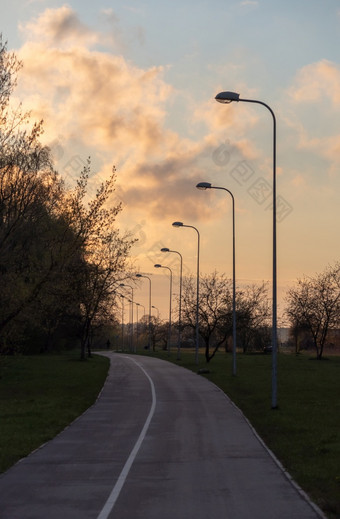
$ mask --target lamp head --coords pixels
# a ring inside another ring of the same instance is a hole
[[[216,101],[220,102],[221,103],[230,103],[233,101],[239,101],[239,94],[232,92],[227,91],[225,92],[221,92],[215,96]]]
[[[172,226],[176,227],[180,227],[183,226],[183,222],[181,222],[175,221],[177,222],[173,222],[172,225]]]
[[[161,249],[161,252],[169,252],[170,250],[171,249],[165,247]]]
[[[163,266],[160,264],[155,264],[154,267],[156,268],[160,268]]]
[[[201,182],[197,184],[196,187],[197,188],[201,190],[205,190],[211,188],[211,183],[205,182]]]

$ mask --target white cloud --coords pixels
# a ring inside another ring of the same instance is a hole
[[[92,42],[98,39],[98,35],[82,24],[70,8],[63,7],[54,11],[49,9],[33,22],[29,23],[25,28],[29,38],[18,53],[24,64],[20,79],[21,90],[25,95],[25,101],[34,114],[45,119],[47,129],[51,134],[59,132],[62,127],[64,136],[71,136],[77,133],[84,143],[104,150],[110,147],[129,148],[135,152],[147,153],[161,144],[163,130],[162,125],[165,114],[165,102],[171,94],[171,87],[162,80],[163,67],[152,67],[146,70],[136,67],[129,63],[121,56],[90,50]]]
[[[307,151],[311,157],[315,156],[324,160],[324,168],[331,177],[339,174],[340,152],[340,136],[338,120],[340,105],[340,65],[326,60],[321,61],[307,65],[300,69],[287,92],[288,96],[285,105],[285,112],[282,117],[290,132],[290,143],[298,150]]]
[[[210,150],[214,143],[208,138],[200,143],[181,138],[174,132],[165,128],[167,103],[175,94],[171,86],[163,79],[164,67],[159,66],[142,69],[125,60],[123,56],[111,54],[92,49],[92,44],[99,40],[99,35],[83,24],[69,7],[45,10],[39,17],[22,28],[27,39],[18,54],[24,65],[19,78],[20,93],[26,108],[31,110],[34,119],[44,119],[46,142],[56,143],[69,149],[70,155],[81,148],[84,157],[94,154],[100,167],[99,178],[109,171],[107,163],[117,164],[119,181],[123,187],[124,199],[131,209],[144,209],[145,213],[164,219],[171,210],[178,209],[184,214],[195,214],[197,218],[208,217],[209,209],[202,211],[192,201],[192,192],[195,182],[194,177],[200,170],[199,163],[203,150]],[[224,118],[221,109],[216,117]]]
[[[307,103],[319,101],[329,100],[333,106],[340,106],[340,66],[327,60],[322,60],[316,63],[310,64],[304,67],[298,72],[293,85],[289,90],[289,94],[292,100],[299,103]]]
[[[45,42],[46,45],[74,45],[78,46],[83,44],[92,45],[96,43],[98,39],[97,34],[82,23],[80,21],[76,14],[70,7],[65,5],[57,9],[47,9],[33,21],[24,25],[20,23],[19,28],[23,34],[32,41]]]

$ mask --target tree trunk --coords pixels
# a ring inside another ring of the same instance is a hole
[[[316,350],[316,357],[319,361],[321,357],[320,355],[320,352],[317,341],[315,337],[313,337],[314,346]],[[322,356],[322,351],[321,354]]]

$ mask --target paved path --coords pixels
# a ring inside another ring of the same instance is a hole
[[[324,516],[291,483],[241,414],[223,393],[206,379],[177,366],[155,358],[126,356],[113,353],[109,375],[98,402],[54,439],[17,464],[0,477],[0,519],[254,519],[317,519]]]

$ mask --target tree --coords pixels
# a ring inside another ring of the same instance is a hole
[[[286,313],[292,327],[297,326],[308,330],[312,337],[317,359],[322,359],[324,349],[330,329],[335,328],[339,326],[340,316],[340,262],[335,265],[327,267],[325,271],[312,277],[305,277],[297,281],[297,286],[289,290],[286,298],[287,304]]]
[[[13,131],[20,121],[26,117],[21,115],[20,108],[13,114],[8,109],[10,97],[16,84],[17,74],[23,64],[17,59],[16,54],[7,52],[7,42],[3,42],[2,35],[0,32],[0,125],[1,129],[0,134],[0,147],[2,151],[6,146],[12,135]]]
[[[228,350],[228,342],[231,338],[233,330],[232,325],[233,306],[232,301],[232,280],[227,278],[224,274],[219,275],[216,271],[209,275],[201,276],[200,281],[199,324],[199,333],[204,341],[206,362],[209,362],[224,343],[226,351]],[[244,353],[250,349],[262,349],[266,342],[268,326],[269,308],[266,284],[250,286],[237,290],[236,300],[237,345],[242,345]],[[195,329],[196,319],[196,292],[193,277],[183,279],[183,320],[185,325]]]
[[[301,350],[306,350],[314,347],[314,343],[308,325],[301,320],[299,321],[291,322],[291,326],[289,332],[290,340],[294,347],[296,354],[299,354]]]
[[[226,324],[228,319],[227,315],[231,310],[230,304],[231,300],[231,281],[226,279],[224,275],[218,276],[216,271],[209,275],[201,276],[200,281],[199,322],[199,333],[204,341],[206,362],[209,362],[213,358],[221,344],[225,341],[231,329]],[[183,303],[182,307],[183,313],[183,323],[194,330],[196,325],[196,294],[195,283],[193,277],[186,277],[183,281]],[[213,340],[213,352],[209,351]]]
[[[7,52],[0,35],[0,269],[1,283],[0,334],[7,328],[5,336],[9,334],[9,324],[11,334],[15,329],[13,321],[35,300],[54,269],[58,247],[55,241],[63,237],[63,233],[56,232],[62,200],[63,187],[62,182],[53,170],[48,149],[39,144],[39,137],[42,131],[42,123],[34,124],[31,129],[23,129],[23,124],[29,123],[29,114],[22,114],[20,107],[14,111],[10,111],[9,106],[10,97],[16,82],[16,75],[21,66],[15,55]]]
[[[161,343],[163,350],[167,350],[168,346],[169,334],[169,321],[162,321],[159,317],[151,316],[150,319],[151,343],[152,347],[152,351],[156,352],[156,345]]]
[[[73,278],[72,274],[79,262],[79,255],[68,256],[74,240],[74,236],[69,228],[65,227],[65,223],[46,214],[45,219],[37,222],[33,226],[31,221],[27,222],[26,234],[20,233],[15,233],[19,253],[18,257],[13,251],[6,258],[9,263],[5,271],[0,275],[3,291],[0,295],[1,305],[0,309],[2,346],[6,350],[10,349],[39,352],[50,350],[53,346],[53,338],[56,331],[71,319],[75,328],[75,317],[79,318],[79,310],[73,293],[70,289]]]
[[[106,311],[108,301],[114,302],[114,294],[118,281],[126,278],[126,261],[131,247],[135,241],[127,234],[121,236],[115,225],[116,217],[121,210],[121,204],[114,206],[109,206],[110,196],[114,189],[116,178],[116,172],[114,167],[109,179],[100,185],[94,198],[86,203],[86,196],[87,180],[90,173],[91,163],[89,158],[78,181],[76,189],[70,198],[70,225],[83,244],[83,264],[75,274],[73,288],[79,299],[82,318],[82,325],[80,331],[81,355],[84,359],[86,346],[90,355],[90,341],[92,324]]]
[[[79,332],[82,358],[88,345],[89,353],[92,328],[107,317],[115,283],[122,275],[126,280],[126,261],[133,242],[127,234],[121,235],[115,225],[116,217],[122,206],[109,204],[115,183],[115,167],[108,180],[100,185],[93,199],[87,201],[87,184],[91,166],[90,159],[81,174],[75,189],[67,190],[61,178],[54,169],[49,149],[40,144],[39,139],[43,129],[42,122],[31,125],[29,114],[22,113],[20,107],[12,113],[9,108],[10,97],[16,82],[16,75],[21,66],[15,55],[8,52],[0,36],[0,279],[1,283],[0,304],[0,352],[12,351],[29,342],[30,334],[41,336],[45,342],[41,349],[50,349],[55,331],[69,320]]]
[[[245,353],[251,350],[256,351],[263,351],[270,344],[271,340],[268,322],[270,316],[270,312],[267,289],[267,285],[263,283],[260,285],[250,285],[238,291],[236,305],[237,303],[237,335],[239,344]]]

